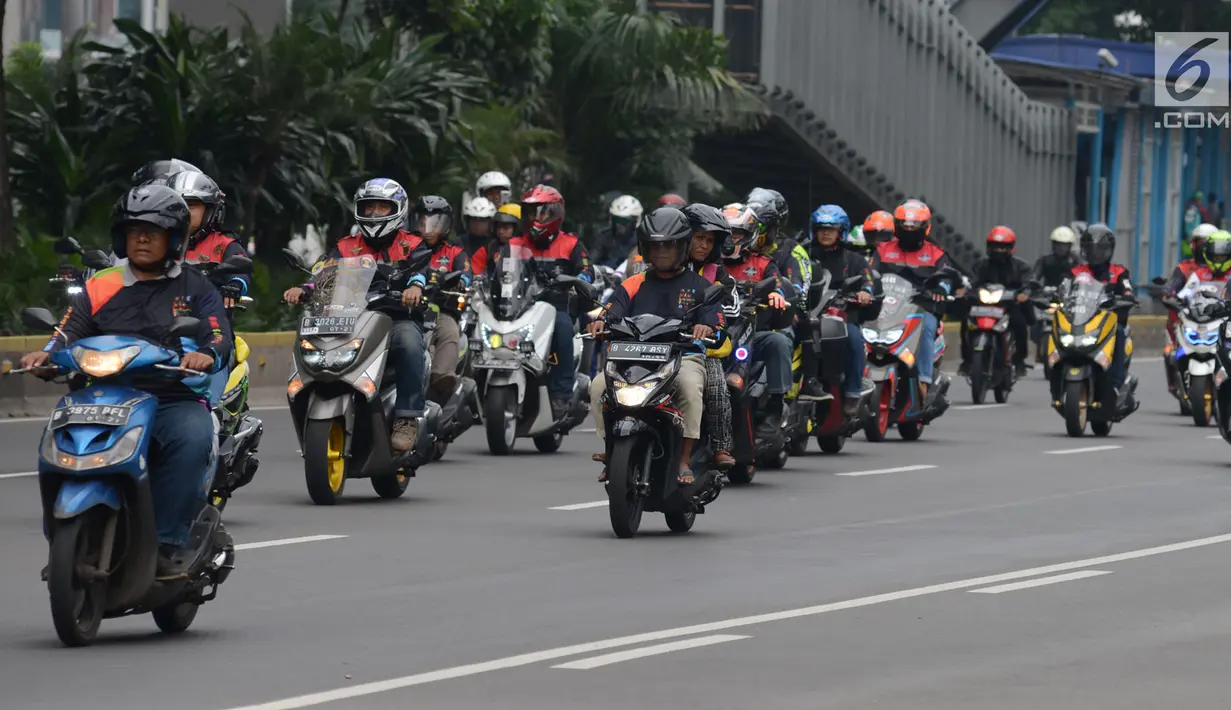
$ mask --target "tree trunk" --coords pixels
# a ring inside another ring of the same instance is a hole
[[[7,103],[3,65],[5,53],[2,36],[0,36],[0,252],[6,252],[13,248],[16,243],[12,196],[10,184],[9,155],[9,142],[7,132]],[[0,0],[0,29],[4,24],[7,0]]]

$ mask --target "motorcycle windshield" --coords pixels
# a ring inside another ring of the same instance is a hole
[[[535,276],[536,262],[532,251],[526,247],[509,243],[502,248],[497,257],[496,272],[491,285],[491,294],[497,315],[504,320],[513,320],[526,311],[536,300]]]
[[[1100,307],[1105,299],[1105,288],[1102,283],[1092,280],[1079,280],[1072,283],[1063,301],[1063,311],[1074,327],[1086,324],[1100,311]]]
[[[351,333],[359,316],[367,309],[369,289],[378,272],[377,260],[369,256],[326,260],[313,267],[313,289],[300,322],[299,334],[309,336],[343,335]]]
[[[877,330],[888,330],[902,322],[906,317],[915,313],[918,309],[912,304],[912,299],[917,290],[905,277],[895,274],[884,274],[881,281],[884,297],[882,306],[874,327]]]

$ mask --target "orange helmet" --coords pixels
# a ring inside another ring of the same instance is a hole
[[[873,248],[879,243],[888,241],[894,237],[894,215],[882,209],[869,215],[863,223],[862,228],[868,247]]]
[[[894,231],[900,245],[907,251],[913,251],[922,248],[925,239],[930,234],[932,215],[929,207],[920,200],[912,199],[904,202],[895,209],[894,216]]]
[[[1006,226],[996,226],[987,234],[987,252],[990,257],[997,257],[1006,258],[1014,253],[1016,242],[1016,236],[1013,230]]]

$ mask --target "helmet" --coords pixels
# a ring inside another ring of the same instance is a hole
[[[498,224],[509,224],[518,225],[521,221],[521,206],[516,203],[509,203],[499,207],[493,219]]]
[[[187,236],[190,220],[187,202],[173,189],[167,185],[145,184],[132,188],[117,201],[112,214],[111,223],[112,250],[119,259],[127,258],[126,243],[126,229],[129,224],[139,222],[153,224],[167,231],[169,236],[167,258],[168,262],[183,260],[188,247]]]
[[[1209,269],[1217,276],[1221,277],[1231,271],[1231,232],[1219,230],[1209,236],[1202,251],[1202,258]]]
[[[671,207],[660,207],[649,214],[638,228],[638,251],[644,260],[652,263],[651,248],[653,244],[670,244],[676,248],[676,256],[672,270],[679,270],[686,262],[691,241],[692,227],[688,218],[681,210]]]
[[[837,229],[839,233],[839,240],[836,244],[842,244],[846,239],[850,231],[851,225],[850,218],[844,209],[837,205],[820,205],[811,215],[811,230],[813,234],[823,228]]]
[[[387,178],[375,178],[360,186],[354,195],[354,215],[364,240],[375,248],[383,248],[391,244],[395,235],[404,227],[408,209],[409,199],[407,193],[399,183]],[[391,206],[391,210],[384,214],[366,213],[364,208],[371,203],[387,204]]]
[[[989,233],[986,240],[988,257],[994,259],[1007,260],[1015,252],[1016,236],[1011,228],[1004,226],[996,226]]]
[[[894,232],[902,248],[907,251],[916,251],[922,248],[925,240],[930,232],[932,215],[929,207],[920,200],[911,199],[906,201],[897,207],[894,213]]]
[[[1089,226],[1088,222],[1082,221],[1072,221],[1069,225],[1079,240]]]
[[[1054,244],[1066,244],[1071,245],[1076,242],[1076,235],[1074,231],[1071,227],[1062,225],[1053,230],[1049,237],[1050,241]]]
[[[481,196],[470,199],[465,205],[463,209],[463,216],[469,219],[491,219],[497,214],[497,206],[492,202],[486,198]]]
[[[779,230],[779,211],[770,203],[750,202],[745,206],[755,214],[756,222],[756,240],[753,246],[753,250],[760,251],[775,245]]]
[[[199,168],[185,161],[173,158],[168,160],[151,161],[133,173],[131,180],[134,185],[142,184],[158,178],[166,177],[182,171],[202,172]]]
[[[755,212],[742,203],[733,203],[723,207],[723,215],[730,229],[730,236],[723,245],[722,253],[723,259],[736,260],[742,258],[744,249],[753,249],[760,241],[757,235],[758,220]]]
[[[151,182],[165,185],[176,191],[186,202],[199,201],[205,205],[205,214],[197,230],[189,236],[190,247],[205,236],[220,229],[225,215],[225,195],[214,180],[203,173],[186,171],[157,179]]]
[[[865,220],[863,224],[863,231],[865,239],[873,249],[877,243],[891,240],[894,236],[895,223],[893,214],[883,209],[872,213]]]
[[[621,195],[614,200],[609,208],[609,215],[612,234],[620,244],[626,244],[629,237],[634,235],[643,215],[643,208],[640,202],[634,197],[630,195]]]
[[[749,204],[755,202],[768,204],[773,208],[776,214],[778,227],[785,228],[789,218],[789,208],[787,202],[779,191],[757,187],[751,190],[744,202]]]
[[[1100,223],[1088,225],[1081,238],[1081,249],[1083,258],[1092,266],[1099,266],[1109,263],[1114,255],[1115,241],[1115,234],[1107,225]]]
[[[521,205],[523,217],[527,222],[529,238],[540,248],[544,248],[551,243],[560,232],[565,214],[564,198],[556,188],[540,184],[523,195]]]
[[[862,225],[855,225],[847,235],[843,245],[856,252],[864,253],[869,250],[869,246],[865,237]]]
[[[424,238],[425,241],[448,241],[453,229],[453,208],[445,198],[434,195],[427,195],[419,198],[416,204],[414,212],[416,222],[414,232]]]
[[[674,207],[681,210],[686,204],[684,198],[677,194],[673,193],[667,193],[660,197],[657,202],[657,206],[661,207],[666,206]]]
[[[683,212],[689,221],[691,230],[694,234],[700,232],[713,234],[715,243],[710,253],[708,261],[716,261],[721,249],[731,235],[731,228],[723,212],[714,207],[698,203],[695,203],[686,207]]]
[[[475,186],[475,192],[478,197],[486,197],[489,190],[499,189],[500,193],[498,197],[500,205],[507,202],[511,199],[512,189],[512,185],[508,176],[501,172],[495,171],[490,171],[482,174],[476,181]]]

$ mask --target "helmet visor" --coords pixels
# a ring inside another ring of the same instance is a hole
[[[357,202],[356,207],[356,215],[361,218],[378,218],[387,217],[394,214],[398,208],[392,200],[376,199],[362,199]]]
[[[418,233],[425,238],[442,238],[447,235],[452,225],[452,220],[450,216],[445,214],[425,214],[419,216],[418,223]]]

